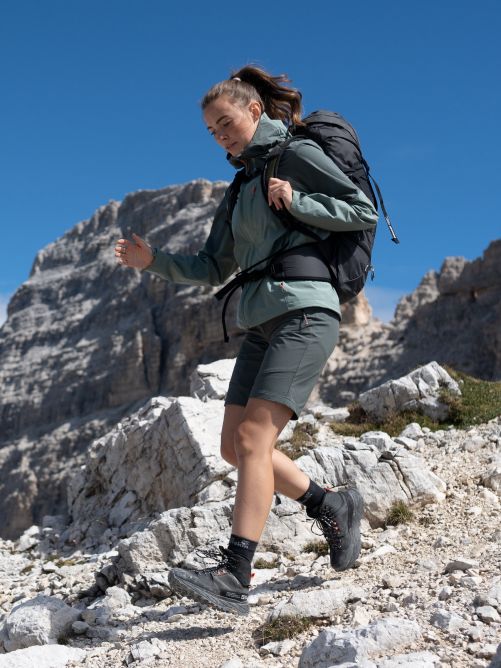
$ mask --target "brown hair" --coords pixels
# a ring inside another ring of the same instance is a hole
[[[236,102],[244,106],[256,99],[261,105],[262,109],[270,118],[282,120],[286,125],[303,125],[301,120],[302,108],[302,96],[301,91],[282,84],[290,83],[288,76],[284,74],[273,76],[258,66],[248,65],[232,73],[229,79],[216,84],[206,93],[201,102],[202,111],[212,102],[222,95],[226,95]]]

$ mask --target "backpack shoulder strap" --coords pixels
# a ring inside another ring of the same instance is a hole
[[[229,187],[228,197],[226,211],[226,218],[231,227],[232,216],[238,197],[242,183],[243,183],[249,178],[246,173],[244,168],[237,171],[237,172],[232,182]]]
[[[265,200],[268,201],[268,184],[270,178],[278,178],[279,167],[282,156],[293,141],[308,138],[298,135],[294,135],[271,150],[261,174],[261,182],[262,190]],[[311,227],[294,218],[290,212],[285,209],[276,209],[273,205],[271,209],[276,216],[288,227],[299,231],[308,236],[316,241],[323,239],[313,231]]]

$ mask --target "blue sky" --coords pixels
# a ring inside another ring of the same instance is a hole
[[[498,1],[424,0],[418,3],[393,0],[315,3],[310,16],[307,3],[170,3],[165,0],[0,0],[0,118],[1,122],[0,181],[2,243],[0,247],[0,313],[12,292],[27,278],[36,252],[111,199],[120,200],[129,192],[185,182],[195,178],[230,179],[233,172],[202,124],[198,102],[208,87],[245,63],[257,62],[274,73],[287,72],[304,95],[305,111],[328,107],[345,115],[358,130],[367,160],[384,193],[386,204],[401,241],[400,247],[391,243],[382,221],[375,250],[376,282],[369,293],[378,314],[387,317],[398,296],[415,288],[425,271],[438,268],[447,254],[477,258],[492,239],[500,236],[499,185],[501,94],[499,85],[501,5]]]

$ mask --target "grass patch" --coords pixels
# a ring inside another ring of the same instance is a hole
[[[309,542],[303,547],[302,552],[306,553],[308,552],[312,552],[317,554],[317,556],[324,556],[329,554],[329,546],[325,540],[314,540]]]
[[[55,562],[58,567],[67,566],[72,566],[80,564],[85,563],[85,561],[74,559],[60,559]]]
[[[388,512],[385,521],[386,526],[390,525],[393,526],[401,524],[409,523],[414,518],[414,514],[407,505],[402,501],[398,501],[393,503]]]
[[[290,441],[277,445],[277,449],[284,453],[291,459],[297,459],[303,455],[308,453],[309,450],[315,447],[314,437],[318,430],[317,427],[307,422],[297,424],[294,430]]]
[[[257,569],[269,569],[274,568],[277,566],[277,562],[278,560],[276,559],[272,561],[266,561],[268,560],[262,558],[258,558],[253,564],[253,567]]]
[[[336,433],[341,435],[358,437],[368,431],[383,431],[393,437],[398,435],[410,422],[417,422],[423,427],[428,427],[432,432],[452,426],[462,429],[489,421],[501,414],[501,382],[488,381],[477,379],[464,373],[445,367],[448,372],[460,385],[462,396],[457,397],[444,390],[440,394],[441,401],[449,406],[450,412],[449,416],[444,422],[437,422],[428,417],[416,412],[407,411],[389,416],[386,420],[379,422],[371,421],[360,405],[356,402],[348,406],[350,415],[346,422],[339,423],[335,422],[330,423],[330,428]]]
[[[460,385],[462,396],[457,397],[444,392],[441,398],[450,407],[450,421],[456,426],[463,428],[487,422],[501,414],[501,381],[488,381],[477,379],[464,373],[445,367],[448,372]]]
[[[270,622],[267,622],[258,627],[253,633],[253,637],[259,648],[268,643],[290,639],[306,631],[315,624],[315,619],[307,617],[282,616]]]

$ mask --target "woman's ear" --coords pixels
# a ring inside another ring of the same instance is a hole
[[[252,100],[249,104],[249,110],[253,118],[254,122],[257,122],[260,118],[262,114],[263,111],[260,103],[256,100]]]

